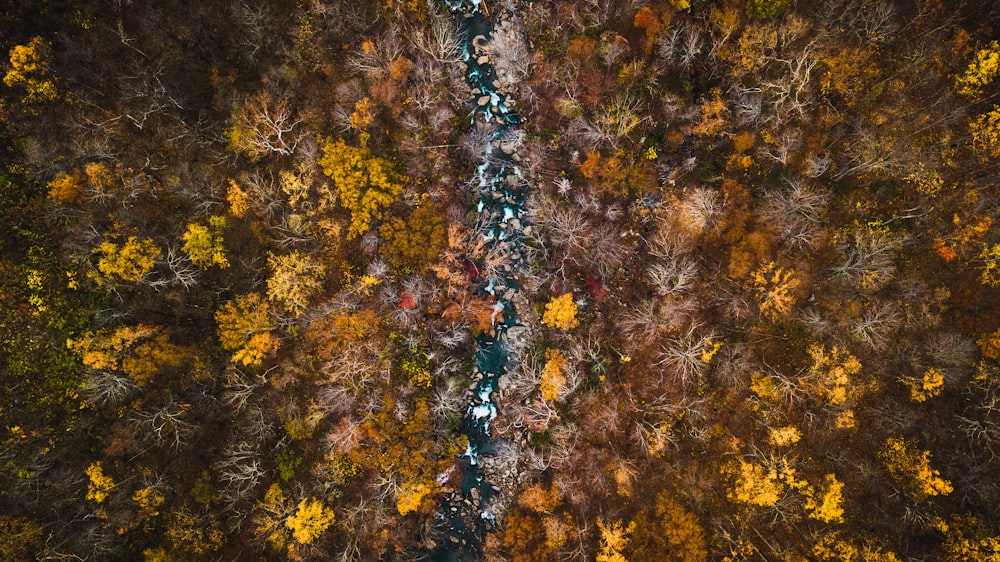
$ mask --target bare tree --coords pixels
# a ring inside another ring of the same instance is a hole
[[[100,370],[89,373],[82,389],[83,396],[88,400],[100,406],[110,406],[114,407],[123,405],[138,393],[139,387],[128,377],[111,371]]]
[[[898,328],[901,318],[897,310],[892,304],[882,301],[877,301],[866,306],[860,316],[851,322],[850,333],[855,340],[874,350],[882,350],[888,344],[890,334]]]
[[[854,285],[868,292],[876,291],[895,276],[895,255],[903,246],[904,238],[890,231],[888,227],[877,225],[856,225],[849,238],[842,246],[845,263],[832,269],[835,274],[844,276]]]
[[[699,267],[693,259],[688,256],[673,254],[665,255],[659,260],[650,265],[647,271],[647,277],[658,295],[666,297],[685,294],[692,290],[699,277]]]
[[[228,508],[232,509],[238,504],[248,498],[266,475],[259,454],[258,448],[245,441],[230,445],[225,449],[220,460],[215,463],[215,468],[218,472],[219,479],[224,485],[221,495]]]
[[[196,432],[197,426],[188,422],[183,419],[190,405],[174,401],[170,401],[155,409],[134,412],[129,419],[143,437],[154,445],[160,447],[168,447],[176,451],[186,446],[190,437]]]
[[[698,334],[700,326],[692,324],[685,333],[678,337],[670,339],[666,344],[662,346],[658,356],[659,360],[655,364],[669,373],[675,381],[682,385],[688,385],[697,381],[704,372],[708,364],[702,356],[714,338],[713,333]]]
[[[762,218],[775,227],[780,239],[787,246],[795,249],[815,251],[823,239],[821,225],[826,213],[829,197],[828,193],[796,178],[787,181],[787,188],[771,191],[765,196],[761,212]]]
[[[232,118],[234,124],[227,132],[228,139],[233,148],[245,153],[253,160],[269,154],[291,155],[298,142],[294,130],[301,124],[301,120],[295,117],[287,97],[283,96],[276,102],[269,93],[262,91],[246,100],[235,112]]]

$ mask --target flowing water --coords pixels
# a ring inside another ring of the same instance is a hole
[[[483,476],[480,463],[482,456],[490,454],[493,443],[489,426],[498,414],[494,397],[500,378],[506,373],[510,363],[509,331],[518,324],[513,298],[518,289],[517,276],[524,263],[524,209],[528,188],[516,163],[517,157],[512,148],[520,123],[520,117],[508,108],[505,97],[497,91],[495,70],[484,50],[493,27],[480,0],[445,0],[455,19],[464,46],[465,78],[472,91],[472,125],[487,132],[477,168],[478,194],[477,210],[478,218],[477,231],[482,237],[490,263],[477,266],[481,274],[477,291],[494,299],[493,331],[478,335],[474,374],[475,388],[460,428],[468,440],[468,447],[458,464],[461,474],[461,488],[443,501],[441,520],[448,538],[436,551],[434,558],[441,560],[478,560],[485,535],[495,524],[488,508],[489,500],[498,492]]]

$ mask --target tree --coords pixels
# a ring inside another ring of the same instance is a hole
[[[978,257],[983,262],[982,269],[980,278],[983,284],[993,287],[1000,287],[1000,244],[995,244],[991,246],[985,244]]]
[[[98,460],[87,467],[86,473],[89,479],[87,499],[99,504],[104,502],[117,487],[112,478],[108,476],[104,473],[102,463]]]
[[[759,20],[770,18],[775,16],[785,9],[785,0],[746,0],[746,12],[748,17]]]
[[[539,390],[543,399],[551,402],[557,400],[560,394],[564,388],[566,379],[563,373],[567,365],[567,360],[560,350],[556,349],[545,349],[546,362],[542,371]]]
[[[799,284],[792,271],[784,270],[776,266],[774,262],[769,262],[756,270],[751,277],[752,285],[758,298],[760,312],[769,319],[775,320],[788,314],[795,303],[795,290]]]
[[[838,523],[843,522],[842,491],[844,484],[836,479],[835,474],[827,474],[824,478],[826,485],[822,492],[817,494],[810,486],[803,491],[806,497],[804,506],[810,517],[826,523]]]
[[[697,516],[689,511],[667,491],[661,491],[657,496],[652,510],[643,511],[634,519],[636,526],[627,550],[632,560],[661,560],[673,562],[700,562],[708,559],[708,549],[704,529],[700,523]]]
[[[405,221],[399,218],[388,221],[380,227],[379,232],[384,241],[379,250],[389,263],[395,267],[422,270],[427,264],[438,257],[447,244],[447,235],[444,217],[432,204],[425,204],[417,207]]]
[[[734,484],[726,493],[731,500],[741,503],[758,506],[771,506],[777,503],[785,491],[785,485],[779,472],[775,467],[766,467],[740,459],[728,469],[735,477]]]
[[[911,400],[918,402],[924,402],[930,398],[940,395],[943,389],[944,383],[944,378],[942,374],[938,369],[931,367],[926,370],[921,378],[913,377],[903,379],[903,383],[907,386],[910,391]]]
[[[396,506],[397,510],[400,515],[405,515],[414,511],[418,511],[425,498],[434,493],[438,487],[435,482],[413,481],[408,481],[403,484],[397,492],[397,499]]]
[[[989,359],[996,360],[1000,360],[1000,330],[987,334],[982,335],[977,341],[977,345],[979,346],[983,356]]]
[[[36,551],[42,546],[43,528],[34,521],[18,517],[3,515],[0,518],[0,557],[4,560],[34,560]]]
[[[550,327],[565,330],[569,330],[579,325],[579,319],[576,318],[577,312],[577,306],[573,299],[572,293],[566,293],[558,297],[554,297],[546,304],[544,313],[542,319],[542,323]]]
[[[989,45],[979,50],[964,73],[956,78],[956,86],[960,94],[976,100],[981,97],[985,87],[993,81],[1000,73],[1000,44],[996,41],[992,41]]]
[[[202,268],[206,268],[216,265],[223,269],[229,267],[229,262],[225,254],[223,243],[223,233],[226,227],[226,220],[224,216],[211,216],[208,226],[193,223],[188,225],[186,231],[182,237],[184,243],[182,249],[194,264]]]
[[[31,104],[54,100],[57,96],[55,84],[49,76],[49,61],[51,57],[51,44],[40,37],[36,36],[25,45],[16,45],[9,52],[10,69],[4,74],[3,83],[9,87],[23,89],[24,93],[22,101],[27,104]]]
[[[153,269],[157,260],[162,257],[162,250],[149,238],[140,240],[131,235],[121,246],[110,241],[103,242],[92,251],[101,254],[97,266],[99,271],[106,276],[130,282],[138,282],[144,279]]]
[[[296,315],[304,311],[309,301],[322,287],[322,282],[326,271],[324,266],[308,255],[296,250],[288,254],[278,255],[272,253],[268,255],[268,264],[273,273],[267,282],[268,288],[268,296],[271,301],[278,302],[289,312]]]
[[[233,114],[232,124],[225,134],[231,148],[238,152],[246,154],[251,161],[255,161],[268,154],[291,155],[298,143],[293,132],[302,121],[296,119],[289,106],[288,98],[284,96],[276,102],[268,92],[260,92],[246,100]]]
[[[943,549],[948,562],[1000,562],[1000,536],[993,533],[976,517],[969,515],[963,516],[954,516],[947,522],[939,520],[938,528],[944,535]]]
[[[275,327],[270,305],[259,293],[249,293],[238,297],[235,302],[229,301],[215,313],[215,319],[219,329],[220,342],[223,348],[233,352],[231,361],[247,366],[260,366],[265,358],[275,352],[280,345],[280,340],[273,332]]]
[[[969,129],[976,147],[980,151],[985,155],[985,159],[994,159],[1000,156],[1000,106],[994,105],[992,110],[979,116],[979,118],[969,124]]]
[[[880,454],[886,468],[892,477],[903,486],[907,493],[917,500],[922,500],[932,496],[947,495],[954,491],[951,482],[940,477],[940,472],[930,466],[931,455],[930,451],[920,451],[913,443],[898,437],[889,437],[886,442]]]
[[[353,238],[367,231],[372,221],[380,219],[383,212],[395,199],[402,189],[402,185],[388,160],[372,155],[366,145],[358,148],[348,146],[341,138],[336,141],[328,140],[323,147],[323,155],[320,160],[320,164],[325,174],[333,180],[340,204],[345,209],[351,212],[351,222],[348,232],[348,238]]]
[[[71,173],[59,173],[53,180],[48,183],[48,193],[50,198],[59,203],[79,203],[83,198],[86,192],[85,177],[78,170]]]
[[[113,330],[105,328],[95,332],[86,332],[77,338],[68,340],[67,345],[69,349],[79,354],[84,365],[95,371],[116,371],[124,373],[136,384],[141,386],[147,383],[157,374],[163,371],[179,367],[190,358],[187,350],[170,342],[169,335],[153,325],[141,324],[134,326],[124,326]],[[106,388],[99,395],[114,391]],[[115,378],[111,377],[104,382],[113,383]]]
[[[806,382],[822,395],[829,405],[842,406],[846,404],[849,399],[859,395],[858,382],[852,379],[861,372],[862,364],[851,354],[842,348],[837,346],[827,347],[821,344],[814,343],[809,346],[807,351],[812,361]]]
[[[598,518],[597,523],[600,533],[600,549],[596,557],[596,562],[628,562],[623,554],[623,550],[627,547],[630,541],[630,536],[635,528],[635,522],[631,522],[628,526],[623,526],[621,521],[613,521],[606,523],[602,518]]]
[[[292,532],[293,537],[299,544],[309,544],[321,535],[335,520],[334,512],[325,506],[320,500],[313,498],[301,500],[294,515],[286,519],[286,525]]]

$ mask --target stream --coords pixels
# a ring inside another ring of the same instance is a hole
[[[438,522],[448,539],[434,551],[432,558],[437,560],[462,561],[479,559],[486,534],[495,526],[494,517],[488,508],[489,502],[498,492],[482,475],[480,459],[491,452],[494,443],[489,428],[498,414],[494,396],[500,379],[507,371],[511,359],[508,331],[518,323],[513,299],[519,287],[517,281],[518,273],[524,265],[524,216],[528,187],[517,165],[513,147],[521,118],[509,109],[502,94],[495,87],[496,73],[484,49],[493,27],[481,0],[444,0],[456,20],[459,36],[463,38],[463,60],[466,65],[465,78],[472,91],[472,127],[485,127],[488,132],[476,170],[478,185],[477,230],[491,259],[489,266],[480,267],[481,274],[476,291],[483,296],[489,295],[494,299],[493,330],[478,335],[473,376],[475,386],[461,424],[461,431],[468,439],[468,448],[457,464],[461,474],[461,489],[444,496]]]

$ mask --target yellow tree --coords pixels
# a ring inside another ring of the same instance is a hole
[[[635,530],[635,523],[631,522],[627,527],[622,525],[622,521],[616,521],[606,522],[602,519],[598,517],[597,524],[601,534],[600,539],[600,549],[596,557],[596,562],[628,562],[622,551],[629,545],[631,533]]]
[[[235,302],[228,302],[216,312],[215,319],[219,329],[220,342],[223,348],[233,352],[232,361],[247,366],[259,366],[265,358],[276,351],[280,345],[280,339],[273,333],[274,325],[270,304],[257,292],[238,296]]]
[[[821,344],[814,344],[808,347],[808,353],[812,359],[807,382],[826,399],[827,403],[833,406],[845,406],[850,398],[855,397],[860,394],[861,388],[853,379],[862,370],[862,364],[853,355],[837,346],[827,347]]]
[[[956,86],[959,93],[970,98],[977,99],[982,96],[985,87],[995,79],[1000,73],[1000,44],[996,41],[992,41],[989,45],[979,50],[969,65],[965,73],[956,79]]]
[[[268,254],[268,264],[273,274],[268,280],[268,296],[271,301],[278,302],[289,312],[297,315],[303,311],[312,297],[320,291],[325,273],[325,267],[313,258],[302,252],[297,250],[285,255]]]
[[[576,317],[578,309],[576,303],[574,302],[572,293],[567,293],[558,297],[554,297],[546,304],[544,313],[541,322],[547,326],[564,330],[568,330],[574,328],[579,325],[579,321]]]
[[[229,263],[224,251],[223,242],[223,233],[226,227],[226,220],[224,216],[211,216],[208,226],[193,223],[188,225],[186,231],[182,237],[184,243],[182,250],[187,253],[192,262],[199,267],[206,268],[216,265],[223,269],[228,267]]]
[[[969,129],[977,149],[983,153],[987,159],[1000,157],[1000,106],[995,105],[992,110],[979,116],[977,119],[969,124]]]
[[[545,349],[546,362],[541,373],[541,378],[539,390],[543,399],[550,402],[558,399],[560,393],[564,388],[566,379],[563,373],[567,365],[567,360],[560,350],[556,349]]]
[[[86,473],[89,478],[88,490],[86,498],[99,504],[105,501],[115,489],[116,485],[111,477],[108,476],[104,473],[102,463],[98,460],[87,467]]]
[[[944,377],[938,369],[931,367],[926,370],[921,378],[913,377],[904,378],[902,381],[910,390],[911,399],[916,402],[924,402],[929,399],[941,394],[944,386]]]
[[[162,252],[152,239],[139,240],[134,236],[130,236],[124,244],[119,245],[109,241],[102,242],[93,252],[101,254],[96,268],[105,276],[131,282],[139,282],[152,271],[155,264],[162,256]]]
[[[341,138],[336,141],[328,140],[323,147],[323,155],[320,161],[324,173],[333,180],[340,205],[351,213],[351,222],[347,234],[349,238],[353,238],[367,231],[372,221],[378,220],[402,190],[402,186],[389,161],[383,158],[373,156],[367,146],[357,147],[348,146]]]
[[[160,372],[178,367],[187,361],[190,357],[187,350],[171,343],[168,334],[151,325],[141,324],[134,326],[125,326],[114,329],[102,329],[96,332],[86,332],[78,338],[68,340],[67,344],[69,349],[79,354],[84,365],[96,371],[122,371],[139,385],[143,385]]]
[[[435,493],[441,487],[433,480],[429,479],[426,481],[409,481],[404,483],[397,492],[397,510],[400,515],[405,515],[412,512],[418,511],[425,498]]]
[[[299,544],[309,544],[317,538],[334,522],[335,518],[333,511],[326,507],[321,501],[314,498],[301,500],[294,514],[286,520],[286,525],[292,532],[293,537]]]
[[[53,180],[48,183],[48,194],[51,199],[59,203],[79,203],[83,198],[86,191],[85,178],[81,172],[78,170],[70,174],[64,173],[58,174]]]
[[[730,499],[736,502],[765,507],[775,505],[784,493],[786,488],[779,471],[773,467],[766,467],[739,459],[735,465],[730,466],[728,470],[735,477],[733,486],[728,490],[727,494]]]
[[[983,263],[980,277],[983,284],[993,287],[1000,287],[1000,244],[995,244],[991,246],[985,245],[978,257]]]
[[[676,562],[701,562],[708,559],[708,553],[705,532],[696,515],[690,512],[666,490],[657,495],[652,511],[643,511],[635,519],[636,527],[629,545],[628,551],[634,560],[660,560]]]
[[[947,523],[941,520],[938,524],[938,528],[945,536],[943,548],[947,562],[963,562],[967,561],[986,562],[1000,562],[1000,537],[991,532],[982,522],[972,515],[954,516]]]
[[[1000,360],[1000,330],[987,334],[982,335],[977,341],[977,345],[979,346],[983,356],[989,359],[996,360]]]
[[[10,69],[6,73],[3,79],[4,84],[12,88],[21,88],[25,91],[21,100],[25,103],[35,103],[54,100],[57,95],[55,86],[49,75],[49,60],[51,56],[51,45],[40,37],[36,36],[25,45],[16,45],[9,52]]]
[[[844,484],[837,480],[835,474],[827,474],[824,479],[825,487],[818,493],[810,487],[804,488],[805,502],[805,508],[810,517],[827,523],[838,523],[843,522],[842,491]]]
[[[68,348],[81,355],[83,364],[95,370],[117,370],[121,368],[121,360],[135,345],[156,335],[160,331],[155,327],[148,324],[141,324],[134,326],[125,326],[112,330],[107,328],[94,332],[86,332],[78,338],[66,341]]]
[[[0,517],[0,559],[7,560],[35,560],[35,552],[42,547],[43,533],[43,527],[34,521],[18,517],[4,515]]]
[[[890,437],[887,441],[880,454],[886,468],[892,477],[903,486],[906,491],[917,500],[921,500],[931,496],[948,495],[954,490],[949,481],[940,477],[940,472],[930,466],[931,455],[930,451],[921,451],[912,443],[898,437]]]

